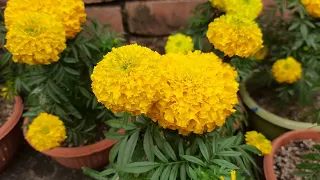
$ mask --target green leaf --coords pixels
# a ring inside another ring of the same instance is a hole
[[[153,146],[153,141],[151,133],[151,127],[148,127],[144,136],[143,147],[146,154],[148,160],[152,162],[154,161]]]
[[[186,165],[188,164],[184,163],[183,163],[180,168],[180,179],[182,180],[186,180]]]
[[[116,173],[117,172],[113,169],[107,169],[105,170],[100,172],[99,175],[102,176],[108,176],[108,175]]]
[[[50,88],[46,88],[46,91],[48,95],[51,99],[57,103],[61,104],[60,100],[59,100],[52,90]]]
[[[181,138],[178,145],[179,155],[179,156],[184,155],[184,149]]]
[[[150,180],[159,180],[159,178],[163,170],[163,166],[159,166],[161,167],[157,168],[155,172],[152,176]]]
[[[120,146],[122,142],[123,141],[120,141],[118,142],[114,145],[110,151],[109,156],[109,161],[111,164],[114,163],[115,159],[116,158],[120,148]]]
[[[169,178],[170,172],[172,167],[173,166],[169,165],[163,170],[160,180],[168,180]]]
[[[169,180],[176,180],[177,178],[179,166],[179,164],[175,164],[171,170],[169,178]]]
[[[67,97],[65,96],[65,92],[63,90],[50,80],[47,82],[50,89],[51,88],[55,93],[57,95],[63,99],[65,101],[69,101]]]
[[[247,150],[255,154],[259,155],[263,154],[262,153],[260,150],[253,146],[244,144],[239,146],[241,147],[239,148],[243,148],[241,149]]]
[[[218,151],[220,151],[226,148],[228,148],[235,143],[235,142],[237,138],[236,136],[231,136],[233,137],[230,137],[226,139],[222,142],[218,148]]]
[[[320,151],[320,145],[314,145],[313,148],[318,149],[316,150]]]
[[[302,35],[304,39],[307,39],[308,33],[308,29],[306,24],[301,24],[300,26],[300,30]]]
[[[202,139],[198,138],[197,141],[198,139],[199,148],[201,152],[201,153],[206,160],[207,161],[209,161],[210,158],[209,153],[207,147],[204,143]]]
[[[177,158],[174,151],[168,142],[165,142],[164,145],[165,153],[171,158],[176,161],[177,161]]]
[[[153,148],[154,154],[155,154],[157,158],[163,162],[168,162],[168,160],[158,148],[159,147],[155,146]]]
[[[128,160],[124,158],[125,152],[125,150],[129,147],[127,146],[128,136],[125,137],[125,138],[121,140],[120,146],[119,148],[118,157],[117,161],[120,167],[124,166],[127,162],[126,160]]]
[[[143,162],[136,162],[128,164],[126,164],[123,168],[119,168],[116,170],[123,172],[129,173],[133,173],[138,174],[147,172],[151,170],[160,166],[161,166],[161,163],[154,162],[150,162],[147,161]]]
[[[320,154],[305,154],[300,156],[302,157],[302,158],[311,160],[315,161],[316,160],[320,161]]]
[[[139,128],[134,124],[134,123],[126,121],[127,120],[121,119],[112,119],[107,121],[104,123],[111,127],[119,129],[132,130]]]
[[[79,86],[78,88],[79,88],[80,93],[84,96],[89,99],[91,99],[91,95],[88,90],[87,90],[83,87]]]
[[[196,180],[197,180],[197,175],[195,171],[189,166],[188,167],[188,174],[191,179]]]
[[[116,132],[112,131],[108,131],[105,135],[105,137],[106,139],[117,140],[121,139],[127,136],[127,134]]]
[[[320,164],[310,163],[302,163],[295,166],[299,169],[308,169],[313,170],[320,169]]]
[[[200,159],[196,157],[189,155],[184,155],[181,157],[188,161],[199,165],[201,166],[205,166],[205,163]]]
[[[122,163],[125,164],[129,163],[130,161],[131,163],[131,159],[134,151],[135,150],[139,135],[140,131],[135,131],[130,137],[127,143],[126,144],[125,150],[123,156],[124,156],[123,159]]]
[[[225,160],[221,159],[213,159],[212,162],[216,164],[222,166],[220,167],[225,167],[230,169],[232,170],[239,169],[237,166]]]
[[[85,174],[97,180],[109,180],[109,179],[100,175],[100,172],[96,171],[86,167],[83,167],[82,169],[84,173]]]
[[[66,72],[72,75],[80,76],[79,75],[81,74],[79,72],[71,68],[67,67],[63,67]]]
[[[217,155],[222,156],[240,156],[243,154],[241,152],[233,151],[220,151],[222,152],[218,152]]]
[[[214,155],[216,153],[217,145],[217,135],[215,134],[213,134],[212,143],[212,151]]]
[[[67,63],[76,63],[80,61],[76,59],[71,57],[64,57],[62,60]]]

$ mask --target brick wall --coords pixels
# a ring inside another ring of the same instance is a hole
[[[136,42],[140,44],[148,46],[163,53],[163,48],[159,48],[165,44],[166,38],[169,34],[182,28],[186,25],[188,19],[191,15],[190,11],[198,4],[208,1],[206,0],[133,0],[84,0],[88,16],[96,18],[103,23],[108,23],[112,25],[112,29],[117,32],[125,32],[124,36],[128,42]],[[6,0],[0,0],[0,5],[4,7]],[[264,0],[264,4],[268,4],[274,0]]]

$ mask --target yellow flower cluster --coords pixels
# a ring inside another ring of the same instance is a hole
[[[235,170],[231,170],[230,172],[231,178],[230,180],[236,180],[236,171]],[[220,176],[220,180],[225,180],[223,176]]]
[[[7,6],[5,10],[5,23],[8,30],[14,21],[17,21],[27,13],[32,12],[38,12],[50,15],[55,17],[60,20],[63,25],[65,32],[67,38],[73,38],[77,33],[81,31],[81,24],[86,21],[86,17],[84,4],[82,0],[54,0],[56,1],[48,0],[10,0],[7,2]]]
[[[8,32],[6,36],[7,41],[5,47],[12,53],[13,57],[13,61],[20,62],[32,65],[33,64],[49,64],[59,60],[59,55],[66,47],[65,32],[61,23],[61,22],[56,20],[56,18],[46,14],[35,12],[29,12],[21,16],[18,21],[13,21]]]
[[[66,138],[66,131],[65,127],[63,123],[59,118],[59,117],[49,114],[45,113],[41,113],[40,115],[35,118],[29,126],[27,133],[26,138],[36,150],[40,151],[44,151],[52,148],[60,146],[60,145]]]
[[[213,7],[215,7],[222,11],[227,13],[228,14],[234,14],[238,15],[243,16],[249,19],[253,19],[257,18],[260,13],[261,13],[263,6],[262,0],[210,0],[211,3]]]
[[[320,0],[301,0],[302,4],[304,5],[306,9],[312,17],[316,18],[320,18]]]
[[[262,152],[262,155],[266,155],[271,153],[272,147],[271,141],[267,139],[266,138],[263,134],[259,133],[256,131],[250,131],[245,134],[246,145],[247,144],[253,146],[254,146]]]
[[[280,59],[275,62],[272,67],[272,72],[274,77],[277,82],[282,83],[290,83],[288,84],[294,83],[300,79],[302,75],[302,68],[301,63],[296,60],[292,57],[289,57],[285,59]]]
[[[191,132],[198,134],[212,131],[218,126],[222,126],[228,116],[234,112],[234,105],[238,103],[237,94],[239,84],[236,81],[237,73],[231,66],[222,62],[214,53],[200,53],[200,50],[186,54],[167,54],[163,56],[159,67],[165,82],[159,89],[160,98],[152,107],[147,114],[153,120],[158,122],[160,126],[174,130],[178,130],[180,134],[186,135]]]
[[[263,46],[262,33],[257,23],[244,17],[232,14],[227,14],[215,19],[214,21],[210,23],[208,28],[207,35],[209,41],[213,44],[215,48],[223,52],[230,57],[236,55],[242,57],[248,57],[253,55],[260,50]]]
[[[135,115],[146,113],[156,99],[156,90],[159,83],[160,76],[154,69],[158,66],[160,58],[159,54],[147,48],[134,44],[112,49],[95,68],[91,77],[92,81],[92,89],[99,102],[101,102],[108,108],[114,112],[129,112]]]
[[[165,49],[166,53],[181,53],[185,54],[189,51],[190,51],[194,50],[194,46],[192,38],[189,36],[184,35],[180,33],[177,34],[173,35],[172,35],[168,37],[168,40],[165,46]]]

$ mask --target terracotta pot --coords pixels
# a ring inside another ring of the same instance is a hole
[[[17,149],[21,139],[21,133],[19,125],[17,125],[19,121],[23,111],[23,105],[22,100],[20,97],[16,96],[14,100],[15,100],[15,102],[13,112],[11,116],[8,121],[6,121],[4,125],[0,128],[0,174],[4,169],[6,165],[7,165],[14,155]]]
[[[59,147],[48,150],[40,152],[51,157],[59,163],[64,166],[73,169],[81,170],[82,167],[88,167],[94,169],[103,167],[108,164],[109,160],[109,153],[112,147],[112,146],[118,141],[114,140],[105,139],[101,141],[94,144],[78,147]],[[24,126],[23,131],[25,136],[28,127]],[[28,119],[24,119],[24,124],[28,124]],[[27,140],[30,146],[32,146],[28,140]],[[120,131],[123,132],[125,131]]]
[[[308,123],[304,122],[299,122],[281,117],[274,114],[259,106],[255,100],[251,97],[246,89],[245,85],[243,84],[240,88],[240,92],[241,98],[248,109],[249,119],[249,123],[252,129],[254,129],[260,132],[266,136],[267,138],[272,140],[278,137],[282,134],[289,131],[293,130],[302,129],[313,129],[320,130],[320,126],[317,126],[317,124]]]
[[[266,179],[267,180],[277,180],[273,167],[274,165],[274,156],[277,150],[282,146],[288,144],[290,141],[295,140],[300,140],[309,139],[316,140],[320,140],[320,131],[318,130],[294,130],[296,131],[291,131],[284,134],[275,139],[272,143],[272,152],[268,155],[264,156],[264,171]]]

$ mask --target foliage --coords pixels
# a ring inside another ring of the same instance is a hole
[[[42,112],[45,112],[59,116],[63,121],[66,126],[68,139],[66,141],[76,146],[86,143],[95,137],[100,121],[108,119],[115,118],[113,114],[102,105],[97,100],[92,92],[90,84],[91,84],[90,75],[92,74],[93,68],[102,57],[114,47],[120,46],[122,39],[116,37],[116,34],[109,31],[109,25],[102,25],[93,19],[90,19],[91,23],[84,26],[84,30],[79,33],[75,38],[67,41],[67,47],[60,55],[60,61],[47,65],[35,65],[17,64],[12,61],[12,56],[10,52],[6,51],[1,60],[1,72],[9,84],[9,90],[10,94],[20,94],[25,97],[28,111],[23,115],[31,121]],[[0,28],[1,32],[0,34],[2,46],[5,44],[6,29],[2,20]]]
[[[320,174],[320,162],[319,164],[320,158],[320,145],[314,145],[314,149],[317,150],[318,153],[302,155],[301,157],[306,160],[310,160],[315,162],[307,162],[301,163],[296,166],[300,171],[299,170],[296,174],[305,178],[309,180],[319,180]]]
[[[244,140],[242,132],[234,136],[223,129],[213,131],[213,132],[201,135],[192,134],[188,136],[184,136],[180,135],[175,131],[164,129],[159,126],[148,118],[142,115],[136,117],[132,117],[128,114],[124,113],[121,119],[111,120],[106,122],[112,129],[106,134],[106,138],[119,140],[114,146],[110,152],[109,157],[110,164],[107,170],[98,172],[84,167],[84,172],[95,179],[125,179],[179,179],[183,180],[188,179],[217,179],[221,176],[230,176],[230,170],[237,170],[239,179],[253,179],[258,172],[258,168],[251,156],[251,153],[261,154],[261,152],[253,146],[243,144]],[[116,131],[121,128],[127,131],[124,133],[120,133]],[[233,124],[234,118],[227,123]],[[130,123],[127,119],[131,119]]]

